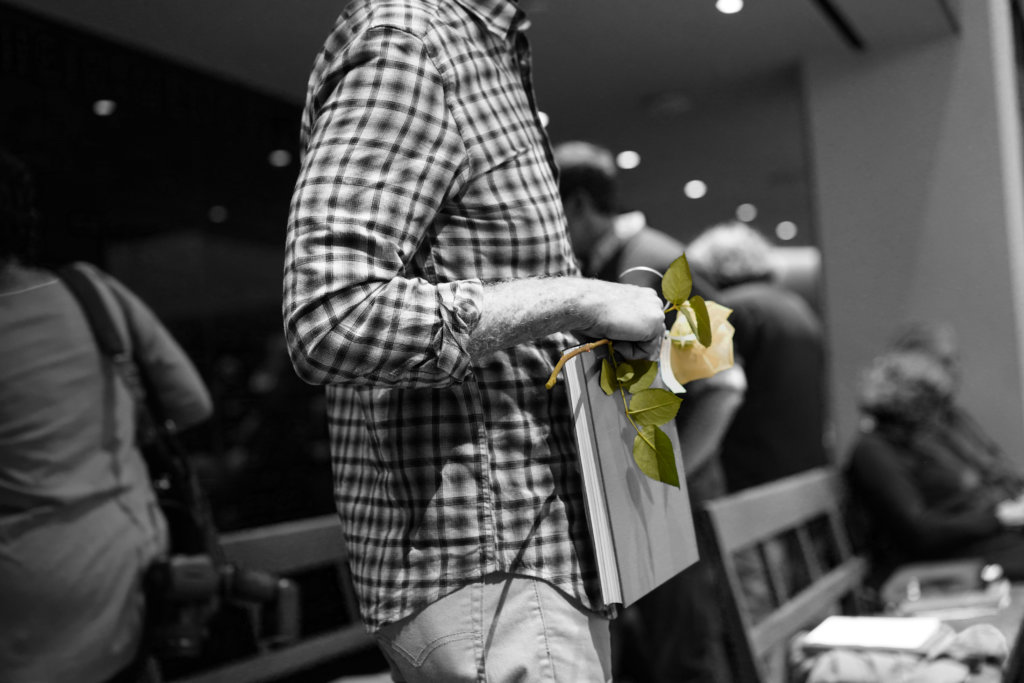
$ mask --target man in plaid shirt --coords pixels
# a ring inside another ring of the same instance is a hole
[[[655,290],[580,278],[566,235],[553,158],[535,106],[523,12],[510,0],[353,0],[339,20],[312,69],[302,130],[305,152],[291,207],[285,264],[284,319],[292,362],[305,381],[326,385],[339,510],[364,623],[375,633],[398,681],[502,680],[610,681],[607,609],[600,601],[566,397],[560,385],[550,392],[543,385],[560,353],[579,342],[574,334],[615,339],[627,356],[654,356],[664,333],[662,307]]]

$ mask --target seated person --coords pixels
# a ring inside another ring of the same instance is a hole
[[[982,427],[956,400],[962,375],[959,345],[955,329],[950,323],[943,321],[917,321],[906,324],[900,329],[890,345],[891,349],[918,351],[930,355],[942,365],[952,378],[953,382],[952,400],[947,403],[941,422],[951,438],[962,441],[962,452],[977,461],[977,466],[990,474],[991,478],[1000,479],[1015,489],[1024,490],[1024,470],[1020,463],[1011,461],[996,442]]]
[[[873,566],[873,583],[880,583],[897,565],[916,561],[976,557],[1001,564],[1010,580],[1024,579],[1024,504],[1020,482],[1001,479],[1000,473],[983,467],[968,442],[954,437],[943,421],[949,410],[954,381],[947,369],[931,355],[917,351],[895,350],[878,357],[866,372],[860,394],[860,406],[866,417],[862,431],[853,446],[847,472],[855,510],[861,512]]]

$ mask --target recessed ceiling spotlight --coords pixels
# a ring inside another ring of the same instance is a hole
[[[793,239],[797,236],[798,230],[796,224],[791,221],[782,221],[776,226],[775,231],[777,237],[783,241],[788,241]]]
[[[277,149],[270,152],[268,156],[268,163],[275,168],[281,168],[286,167],[292,162],[292,153],[285,149]]]
[[[641,159],[640,155],[636,151],[626,150],[619,153],[616,157],[616,164],[620,169],[627,170],[634,169],[639,166]]]
[[[687,198],[694,199],[699,199],[705,196],[708,190],[707,185],[703,180],[695,179],[687,182],[684,186],[684,193]]]
[[[228,219],[228,211],[226,207],[222,205],[214,205],[209,209],[208,216],[210,222],[217,224],[224,224]]]
[[[95,115],[102,117],[107,117],[112,115],[116,112],[117,104],[114,100],[106,99],[99,99],[94,102],[92,108]]]
[[[734,14],[740,12],[743,8],[744,5],[743,0],[717,0],[716,5],[716,9],[723,14]]]
[[[757,207],[749,203],[745,203],[738,206],[736,212],[736,216],[739,221],[746,222],[752,222],[757,216]]]
[[[548,114],[542,111],[538,111],[538,116],[541,124],[543,128],[547,128],[550,122],[550,118]]]

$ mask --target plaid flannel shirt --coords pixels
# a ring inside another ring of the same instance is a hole
[[[524,16],[509,0],[355,0],[344,12],[315,64],[303,120],[304,157],[291,208],[285,266],[285,328],[294,365],[304,380],[327,385],[336,495],[363,619],[370,631],[402,618],[475,579],[494,571],[515,572],[547,580],[588,607],[596,607],[596,571],[588,536],[569,412],[563,390],[547,391],[543,383],[562,351],[578,342],[564,333],[502,350],[476,364],[466,354],[467,339],[478,322],[483,283],[507,279],[578,274],[565,231],[553,160],[533,99]]]

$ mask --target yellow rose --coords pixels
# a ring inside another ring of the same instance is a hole
[[[672,372],[678,382],[683,385],[690,381],[707,378],[734,365],[733,348],[734,327],[726,320],[733,310],[711,301],[706,301],[712,333],[712,344],[708,347],[702,346],[696,339],[687,321],[682,315],[677,313],[677,317],[670,331],[671,347],[669,355]]]

